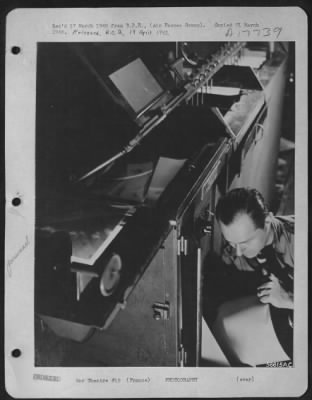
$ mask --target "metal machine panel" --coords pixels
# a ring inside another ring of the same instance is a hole
[[[67,365],[77,365],[77,356],[80,363],[85,360],[84,365],[123,366],[178,366],[178,358],[179,339],[178,330],[178,274],[176,252],[176,231],[172,230],[129,297],[128,301],[120,311],[107,329],[103,330],[96,330],[93,336],[85,343],[71,343],[69,351],[70,355],[67,359]]]
[[[185,365],[190,366],[199,366],[201,362],[202,308],[202,269],[205,256],[211,250],[212,226],[212,213],[211,208],[214,203],[214,184],[213,180],[217,176],[211,176],[211,186],[203,193],[204,182],[208,179],[203,176],[197,192],[191,202],[186,206],[181,215],[178,222],[179,231],[180,235],[179,240],[179,260],[181,271],[181,291],[182,313],[182,343],[185,355],[184,360]]]

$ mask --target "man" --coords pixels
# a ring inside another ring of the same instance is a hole
[[[219,223],[222,234],[226,242],[222,254],[222,258],[228,269],[233,267],[243,275],[251,275],[254,279],[248,279],[249,288],[242,288],[241,296],[237,295],[237,299],[226,303],[220,308],[216,324],[216,333],[222,336],[228,348],[230,342],[241,348],[235,350],[231,357],[238,362],[245,363],[247,358],[252,365],[252,358],[245,349],[247,340],[250,346],[249,353],[254,352],[248,331],[257,326],[257,331],[253,332],[255,345],[264,337],[260,330],[265,327],[266,343],[272,342],[268,322],[267,314],[269,310],[275,333],[289,359],[292,359],[292,329],[293,288],[294,248],[294,217],[277,217],[268,211],[261,194],[255,189],[238,188],[231,191],[219,200],[216,210],[216,217]],[[255,355],[256,363],[260,361],[264,351],[262,348],[262,354]],[[275,344],[268,349],[268,354],[272,355]],[[260,325],[261,317],[266,325]],[[237,353],[244,354],[245,360]],[[257,325],[252,321],[255,316]],[[235,285],[235,279],[231,282]],[[241,339],[241,345],[237,344]]]

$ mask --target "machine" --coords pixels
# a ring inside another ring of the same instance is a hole
[[[42,43],[38,44],[36,144],[36,235],[35,258],[35,313],[59,337],[70,339],[70,353],[63,366],[201,366],[203,359],[202,338],[203,328],[203,262],[210,251],[219,251],[221,239],[215,227],[214,208],[218,197],[237,182],[246,170],[245,160],[256,145],[266,137],[265,123],[268,113],[266,87],[285,64],[287,54],[276,46],[275,58],[268,54],[268,43],[224,42],[163,43]],[[208,351],[205,365],[219,365]],[[277,129],[274,135],[275,142],[281,132]],[[276,147],[272,158],[277,156]]]

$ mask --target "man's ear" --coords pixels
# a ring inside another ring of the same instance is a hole
[[[267,216],[265,218],[265,227],[266,229],[270,228],[271,223],[272,219],[272,215],[273,215],[270,211]]]

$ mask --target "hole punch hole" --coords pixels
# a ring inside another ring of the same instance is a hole
[[[21,199],[18,197],[16,197],[12,199],[12,205],[16,207],[20,205],[21,203]]]
[[[17,358],[21,356],[21,354],[22,354],[20,349],[13,349],[11,353],[12,357]]]
[[[12,54],[16,55],[20,53],[21,52],[21,48],[18,46],[13,46],[11,49]]]

